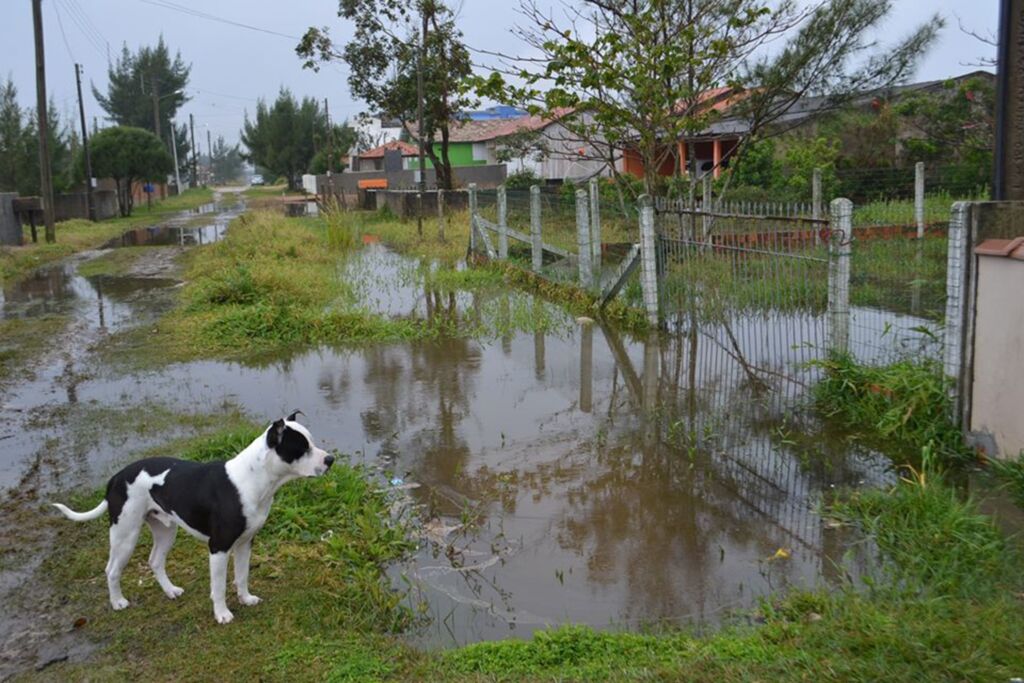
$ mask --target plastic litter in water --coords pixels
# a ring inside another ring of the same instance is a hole
[[[395,477],[390,480],[390,484],[393,486],[401,486],[404,484],[404,480],[399,477]]]

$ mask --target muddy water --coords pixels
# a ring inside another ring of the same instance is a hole
[[[841,582],[858,571],[857,560],[844,559],[849,538],[814,511],[835,487],[866,486],[890,481],[884,457],[852,449],[798,409],[814,374],[803,364],[817,353],[807,337],[820,334],[819,318],[769,315],[731,321],[727,329],[695,329],[671,338],[627,339],[600,325],[567,317],[556,308],[514,293],[441,295],[419,286],[415,265],[377,246],[362,251],[340,271],[365,297],[366,306],[393,316],[466,315],[483,310],[499,315],[525,303],[556,319],[546,333],[499,332],[492,341],[455,340],[374,346],[356,351],[322,349],[255,366],[201,361],[133,373],[100,364],[87,345],[74,344],[73,393],[60,357],[4,396],[0,486],[26,481],[50,489],[100,483],[127,460],[139,443],[126,443],[123,436],[75,438],[69,423],[34,425],[29,415],[53,404],[116,409],[154,405],[177,411],[216,414],[231,405],[266,420],[300,407],[318,440],[378,469],[382,485],[395,489],[396,510],[407,508],[419,521],[420,550],[408,562],[391,569],[397,587],[413,586],[410,602],[425,601],[431,622],[410,636],[421,644],[440,645],[506,637],[565,622],[631,627],[658,622],[710,624],[780,588]],[[73,262],[69,276],[5,293],[4,315],[35,315],[49,307],[65,307],[85,327],[98,323],[95,282],[77,282]],[[109,287],[105,326],[135,324],[160,302],[162,287],[133,287],[115,315]],[[47,438],[67,457],[40,460],[37,453]]]

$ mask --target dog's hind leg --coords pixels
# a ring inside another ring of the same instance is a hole
[[[249,571],[252,542],[251,539],[244,542],[240,542],[233,552],[234,556],[234,568],[235,584],[238,596],[241,603],[248,606],[256,605],[260,602],[260,598],[250,593],[248,587]]]
[[[120,579],[124,568],[127,564],[133,552],[139,536],[141,521],[122,514],[118,523],[111,525],[109,533],[110,543],[110,554],[106,570],[106,574],[111,605],[115,611],[128,607],[129,601],[125,599],[121,591]]]
[[[151,515],[146,520],[153,537],[153,544],[148,562],[162,590],[168,598],[173,599],[183,594],[184,590],[180,587],[174,585],[167,576],[165,565],[167,556],[175,540],[177,527],[175,524],[166,525],[161,521]]]

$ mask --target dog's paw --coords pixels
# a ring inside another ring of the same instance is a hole
[[[116,600],[112,600],[111,603],[112,607],[115,611],[119,611],[127,608],[130,604],[128,600],[122,597]]]
[[[229,610],[226,609],[222,611],[215,611],[214,616],[217,623],[224,624],[230,623],[233,619],[233,613]]]
[[[258,605],[261,601],[260,597],[250,594],[246,595],[240,595],[239,600],[243,605],[250,606]]]
[[[173,600],[180,596],[184,593],[184,589],[177,586],[172,585],[165,589],[164,588],[164,593],[168,598]]]

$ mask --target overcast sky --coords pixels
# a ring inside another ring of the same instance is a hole
[[[221,134],[230,142],[237,141],[244,110],[253,111],[257,97],[273,98],[282,84],[298,96],[328,97],[332,116],[337,122],[365,110],[363,104],[350,98],[343,65],[327,65],[317,73],[303,69],[293,50],[298,38],[310,25],[330,27],[335,38],[344,40],[352,32],[336,15],[337,0],[205,0],[43,0],[48,93],[54,98],[61,113],[76,116],[73,62],[82,63],[85,70],[84,93],[88,119],[105,114],[92,97],[89,82],[106,91],[107,48],[114,59],[125,42],[132,51],[144,44],[155,44],[161,32],[172,50],[179,50],[192,69],[188,93],[194,98],[179,111],[179,121],[194,113],[197,137],[205,150],[205,132],[207,125],[215,138]],[[995,32],[998,20],[998,0],[893,0],[895,11],[877,39],[883,44],[897,39],[936,11],[947,18],[947,27],[918,70],[917,80],[939,79],[974,69],[966,64],[993,50],[958,31],[957,16],[969,27],[981,33]],[[11,74],[25,106],[35,106],[33,33],[30,0],[6,0],[5,22],[0,23],[0,79]],[[509,29],[517,22],[516,0],[462,0],[459,21],[469,46],[514,53],[520,47]],[[188,9],[262,29],[246,28],[188,14]]]

